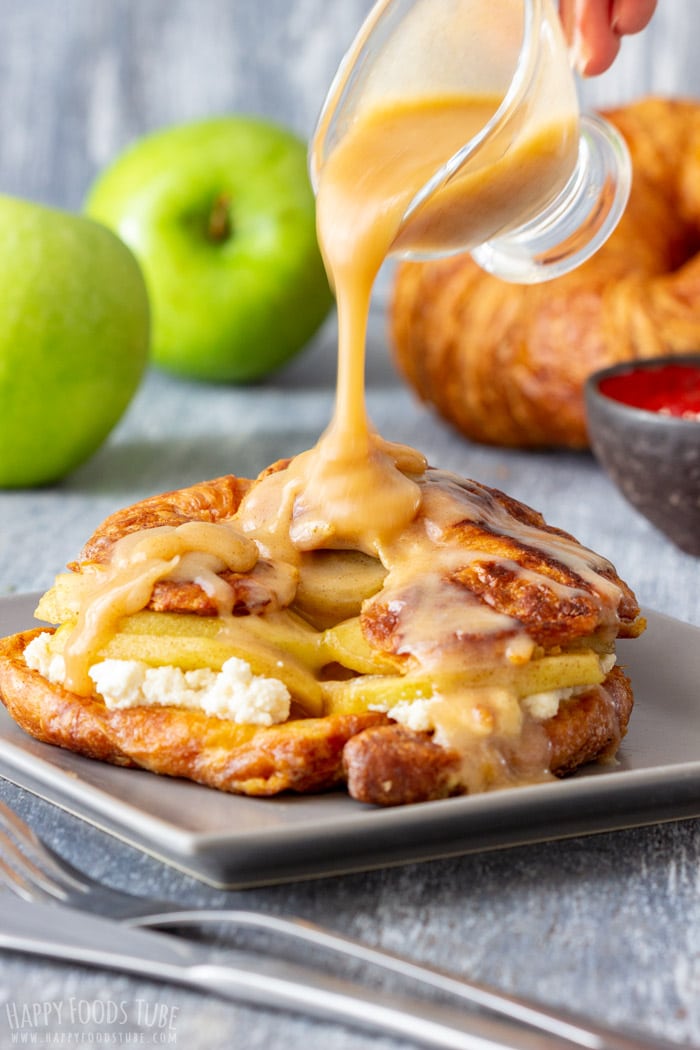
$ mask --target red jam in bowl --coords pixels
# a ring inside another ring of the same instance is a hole
[[[642,368],[610,376],[600,380],[599,389],[602,394],[630,406],[665,415],[696,421],[700,421],[700,366],[672,363],[650,368]]]

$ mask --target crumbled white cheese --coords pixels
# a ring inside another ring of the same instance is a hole
[[[573,687],[564,687],[525,696],[521,701],[522,707],[534,718],[538,720],[546,720],[557,714],[561,701],[569,698],[578,690]],[[578,687],[579,692],[582,687]]]
[[[435,696],[400,702],[392,706],[376,704],[371,709],[385,711],[392,719],[417,732],[438,730],[440,718],[436,718],[436,714],[442,714],[441,705],[436,703],[440,699],[436,693]],[[527,695],[520,700],[521,708],[534,719],[543,721],[555,716],[559,709],[561,702],[590,689],[590,684],[571,687],[564,687]],[[615,654],[603,655],[600,660],[602,673],[607,676],[617,662]],[[457,698],[456,705],[461,702]],[[475,696],[479,690],[474,690]]]
[[[435,705],[435,697],[404,701],[400,701],[391,707],[388,712],[391,718],[412,730],[418,732],[425,732],[435,729],[435,724],[431,710]]]
[[[273,725],[284,722],[289,716],[291,698],[287,687],[279,680],[254,674],[246,661],[233,657],[224,663],[220,672],[204,669],[185,671],[173,666],[151,667],[139,661],[107,659],[93,666],[89,673],[109,709],[118,709],[136,706],[173,706],[196,710],[241,724]]]
[[[218,673],[210,669],[183,670],[173,666],[152,667],[140,661],[108,659],[95,664],[89,672],[99,694],[109,709],[122,709],[137,706],[173,706],[196,710],[241,724],[272,725],[286,721],[290,711],[290,694],[284,683],[276,679],[254,674],[246,661],[231,657]],[[50,652],[52,634],[43,632],[28,644],[24,652],[25,663],[52,683],[61,684],[65,683],[65,661],[61,654]]]
[[[423,732],[439,730],[444,719],[444,705],[438,696],[430,698],[399,702],[388,709],[389,717],[416,732]],[[588,688],[580,686],[556,689],[523,697],[520,702],[523,710],[536,720],[546,720],[557,714],[561,702]],[[460,707],[460,700],[456,699],[453,704],[456,713]]]
[[[53,653],[50,648],[52,636],[51,632],[43,632],[38,635],[25,647],[24,658],[27,665],[30,669],[38,671],[41,675],[53,684],[63,684],[65,680],[65,661],[63,655],[59,653]]]
[[[119,660],[109,659],[94,665],[89,673],[97,689],[110,709],[122,709],[140,705],[146,702],[143,689],[148,668],[145,663],[135,660]]]

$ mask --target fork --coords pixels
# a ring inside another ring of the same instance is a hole
[[[409,960],[397,954],[374,948],[303,919],[280,917],[246,909],[186,909],[174,901],[140,897],[99,882],[76,868],[45,844],[16,813],[0,801],[0,882],[27,902],[62,905],[116,920],[128,926],[157,928],[198,926],[209,923],[227,923],[234,931],[253,930],[276,934],[297,943],[323,949],[338,957],[367,963],[487,1010],[496,1015],[525,1025],[589,1050],[662,1050],[662,1044],[608,1030],[570,1014],[554,1011],[535,1003]]]

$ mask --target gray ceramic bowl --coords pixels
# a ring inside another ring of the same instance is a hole
[[[617,399],[623,383],[632,385],[632,398],[637,397],[641,383],[660,389],[671,368],[696,368],[700,380],[700,353],[679,357],[662,357],[640,361],[631,361],[594,373],[585,384],[585,400],[590,443],[596,457],[629,502],[682,550],[700,557],[700,418],[684,418],[624,403]],[[637,379],[631,375],[642,371],[646,374]],[[647,398],[638,398],[647,404]]]

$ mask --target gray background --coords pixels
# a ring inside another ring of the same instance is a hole
[[[368,0],[1,0],[0,5],[0,190],[78,208],[92,176],[134,137],[165,124],[234,109],[269,115],[308,136],[339,58],[371,5]],[[582,98],[593,105],[613,105],[647,92],[699,94],[700,70],[697,55],[698,0],[661,0],[652,25],[644,34],[626,40],[613,70],[582,86]]]
[[[600,1019],[700,1044],[700,840],[697,820],[247,893],[216,894],[0,781],[0,793],[75,862],[120,886],[201,903],[240,903],[313,917],[376,943],[550,1003],[582,1010]],[[95,173],[134,137],[165,124],[232,109],[267,114],[308,135],[337,62],[370,4],[365,0],[0,0],[0,191],[77,209]],[[30,493],[0,493],[0,596],[46,587],[106,513],[139,497],[227,471],[251,475],[276,457],[309,446],[327,421],[333,398],[335,328],[332,318],[304,356],[264,384],[243,390],[189,384],[152,373],[109,442],[91,461],[58,486]],[[588,455],[514,453],[470,446],[415,402],[396,377],[387,351],[381,293],[374,306],[368,371],[370,413],[386,436],[422,447],[431,461],[507,489],[612,558],[646,604],[700,626],[699,562],[681,554],[626,505]],[[11,1046],[5,1004],[101,998],[177,1006],[177,1046],[189,1050],[361,1050],[370,1040],[349,1031],[224,1004],[213,999],[68,967],[7,957],[0,960],[0,1050]],[[581,87],[585,102],[611,106],[650,91],[700,96],[698,0],[662,0],[653,24],[641,37],[626,41],[613,71]],[[0,895],[0,913],[12,903]],[[98,1031],[87,1023],[84,1037]]]

